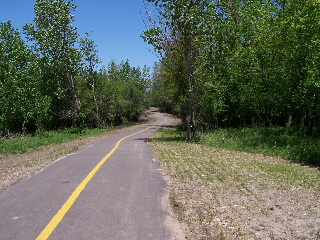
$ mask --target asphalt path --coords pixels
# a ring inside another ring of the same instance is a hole
[[[165,119],[163,114],[156,112],[157,121],[151,124],[147,124],[130,131],[104,138],[83,149],[59,159],[31,176],[16,183],[0,192],[0,240],[31,239],[69,240],[78,239],[109,239],[113,240],[136,239],[141,240],[148,239],[156,239],[160,240],[179,239],[180,230],[170,224],[174,222],[170,216],[170,211],[166,208],[168,199],[167,198],[166,181],[158,170],[160,166],[146,141],[149,135],[163,126],[168,125],[173,121],[169,118]],[[84,184],[85,179],[89,180]],[[95,173],[91,172],[96,169]]]

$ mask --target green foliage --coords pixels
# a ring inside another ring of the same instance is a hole
[[[147,1],[160,9],[157,17],[151,21],[150,29],[144,32],[143,39],[154,46],[155,50],[162,57],[160,65],[156,70],[153,80],[154,93],[153,102],[166,109],[173,111],[181,117],[187,129],[188,123],[185,119],[193,109],[195,120],[195,128],[200,132],[211,128],[228,127],[253,126],[258,123],[267,126],[293,126],[305,129],[306,134],[315,135],[320,122],[320,97],[319,44],[320,4],[313,0],[301,1],[296,0],[280,1],[265,0],[253,1],[230,0],[210,1],[158,0],[160,1]]]
[[[36,67],[34,63],[35,56],[30,49],[27,48],[18,31],[12,27],[11,23],[9,20],[8,22],[0,23],[0,54],[1,58],[0,67],[0,100],[1,104],[0,113],[0,127],[3,132],[9,131],[20,131],[31,130],[35,127],[41,128],[45,125],[48,118],[50,103],[50,99],[41,95],[41,92],[39,79],[33,72]]]
[[[15,133],[36,132],[67,127],[79,127],[80,129],[100,127],[107,127],[111,125],[127,124],[137,120],[144,109],[148,107],[149,83],[149,70],[146,66],[142,68],[131,67],[129,61],[118,64],[111,62],[107,72],[104,67],[97,71],[98,64],[101,63],[94,42],[88,33],[81,39],[73,25],[74,21],[73,12],[76,8],[72,0],[37,0],[34,6],[35,14],[34,23],[29,23],[24,26],[24,34],[29,41],[30,47],[25,43],[18,30],[13,27],[10,21],[0,24],[0,100],[1,104],[0,113],[0,136],[10,136]]]
[[[254,127],[250,128],[237,128],[219,129],[203,135],[201,140],[204,144],[216,147],[239,151],[242,151],[254,153],[260,153],[271,156],[277,156],[304,164],[320,166],[320,153],[319,149],[320,139],[306,136],[295,128],[291,127],[274,127],[270,128],[260,127]]]
[[[99,87],[98,83],[97,74],[96,70],[97,66],[101,61],[98,56],[96,48],[94,41],[89,38],[90,36],[87,32],[84,38],[80,39],[80,49],[83,55],[82,58],[83,64],[82,75],[82,79],[79,77],[78,88],[82,88],[82,91],[79,91],[84,95],[79,96],[82,102],[81,112],[78,117],[78,122],[80,118],[83,123],[88,117],[90,125],[98,126],[102,116],[99,115],[99,106],[97,98],[97,87]]]
[[[144,40],[153,45],[155,49],[161,56],[165,63],[164,66],[168,68],[171,72],[173,76],[172,78],[178,88],[179,94],[183,100],[180,105],[180,115],[185,123],[188,134],[188,139],[191,141],[195,134],[197,126],[196,121],[196,101],[195,90],[197,87],[197,77],[196,73],[198,69],[197,63],[201,61],[200,49],[203,49],[206,45],[206,37],[208,28],[210,28],[210,18],[212,10],[215,9],[211,1],[205,0],[201,0],[195,1],[191,0],[177,1],[169,0],[167,1],[151,1],[160,9],[157,21],[152,21],[152,27],[144,32],[142,36]]]
[[[24,29],[35,50],[39,57],[36,61],[39,69],[38,73],[41,77],[41,88],[42,94],[49,97],[51,101],[51,112],[53,115],[53,125],[58,126],[62,124],[72,124],[77,117],[80,111],[80,100],[78,96],[74,78],[78,74],[80,67],[80,62],[81,54],[78,48],[75,47],[75,44],[78,40],[78,34],[75,27],[72,26],[74,16],[70,13],[75,10],[76,6],[72,2],[72,0],[67,1],[63,0],[38,0],[34,6],[35,14],[34,24],[26,24]]]
[[[111,61],[107,69],[103,68],[98,72],[94,72],[94,89],[85,77],[77,77],[77,84],[79,87],[79,95],[82,102],[81,115],[89,126],[96,127],[94,126],[104,127],[130,123],[138,120],[143,110],[148,107],[147,91],[149,88],[148,70],[146,67],[141,70],[140,68],[131,67],[129,61],[123,62],[117,64],[113,61]]]

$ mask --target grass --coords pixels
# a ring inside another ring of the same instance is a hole
[[[189,227],[190,231],[187,235],[187,239],[266,239],[272,235],[279,238],[284,237],[278,234],[284,230],[289,231],[292,226],[298,226],[292,239],[301,239],[298,233],[304,231],[314,237],[314,233],[308,232],[302,225],[299,229],[299,221],[303,221],[310,226],[318,227],[314,221],[320,212],[318,205],[318,194],[320,190],[320,174],[317,168],[294,163],[278,157],[270,157],[265,155],[288,154],[288,141],[293,148],[293,143],[297,144],[296,149],[308,143],[318,144],[317,139],[310,139],[304,138],[300,141],[293,133],[283,134],[285,129],[267,129],[264,133],[262,129],[254,129],[255,133],[248,129],[239,129],[219,130],[203,136],[201,144],[189,143],[185,141],[185,133],[177,128],[169,127],[154,133],[150,139],[153,149],[165,165],[167,173],[172,177],[171,200],[178,218],[183,220]],[[269,144],[273,141],[278,141],[282,144]],[[313,146],[312,151],[318,152]],[[267,222],[267,227],[261,227]],[[267,140],[262,139],[269,135]]]
[[[106,133],[106,132],[110,130],[94,129],[87,129],[71,128],[61,130],[53,131],[46,131],[34,134],[27,134],[15,136],[8,139],[0,138],[0,155],[11,154],[24,153],[30,150],[35,150],[41,146],[46,146],[52,144],[58,144],[68,142],[74,140]]]
[[[202,143],[211,146],[223,148],[231,150],[242,151],[253,153],[261,153],[270,156],[276,156],[304,164],[318,166],[320,167],[320,138],[313,137],[309,137],[299,133],[299,131],[295,131],[295,129],[287,127],[275,127],[271,128],[257,127],[252,128],[230,129],[219,129],[203,135],[201,138]]]

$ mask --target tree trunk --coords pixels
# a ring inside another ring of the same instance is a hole
[[[74,106],[72,107],[74,107],[72,115],[72,120],[73,122],[78,115],[79,115],[81,107],[81,101],[78,95],[76,87],[74,81],[73,75],[71,73],[69,77],[70,80],[70,84],[72,96],[74,103],[73,101]]]
[[[92,86],[91,84],[92,89],[93,97],[95,105],[96,111],[95,113],[96,121],[99,125],[100,123],[100,119],[99,108],[97,99],[95,89],[95,79],[93,73],[92,74]]]
[[[189,114],[187,118],[187,135],[188,141],[192,141],[196,129],[195,118],[194,100],[193,85],[193,63],[192,59],[191,38],[189,35],[188,37],[186,37],[185,47],[185,51],[187,60],[187,70],[188,78],[189,104]]]

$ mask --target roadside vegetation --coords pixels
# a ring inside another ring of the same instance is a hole
[[[32,134],[14,135],[7,138],[0,138],[0,160],[2,155],[22,154],[29,151],[33,151],[38,149],[43,146],[54,144],[59,144],[69,142],[78,139],[85,138],[98,135],[106,133],[111,130],[103,129],[88,129],[72,128],[68,128],[64,130],[50,131],[45,131],[38,133]]]
[[[276,156],[278,152],[286,152],[286,146],[277,148],[276,151],[266,145],[260,149],[256,149],[249,143],[244,142],[245,136],[250,139],[252,132],[245,129],[240,135],[241,130],[223,130],[205,136],[202,143],[188,143],[185,132],[175,127],[168,127],[153,134],[151,138],[152,147],[163,164],[163,171],[171,177],[169,185],[171,203],[174,209],[176,217],[186,224],[187,239],[300,239],[320,239],[320,222],[319,218],[320,210],[319,204],[320,198],[320,173],[318,168],[295,163]],[[271,153],[275,156],[269,156],[259,153],[251,153],[261,151],[266,154]],[[243,136],[240,141],[237,136]]]
[[[319,148],[320,144],[320,138],[307,136],[302,132],[291,127],[253,127],[249,128],[238,128],[218,129],[199,136],[199,140],[203,143],[210,146],[239,151],[243,151],[253,153],[259,153],[271,156],[276,156],[296,162],[307,165],[317,166],[320,167],[320,152]]]
[[[320,40],[320,5],[318,0],[221,0],[217,1],[207,0],[146,0],[148,30],[143,33],[144,40],[152,45],[156,54],[161,57],[161,62],[155,64],[152,89],[153,104],[162,108],[167,112],[173,113],[181,118],[189,141],[196,141],[199,133],[221,128],[236,128],[262,126],[268,128],[289,126],[309,136],[319,137],[320,121],[320,59],[319,54]]]

